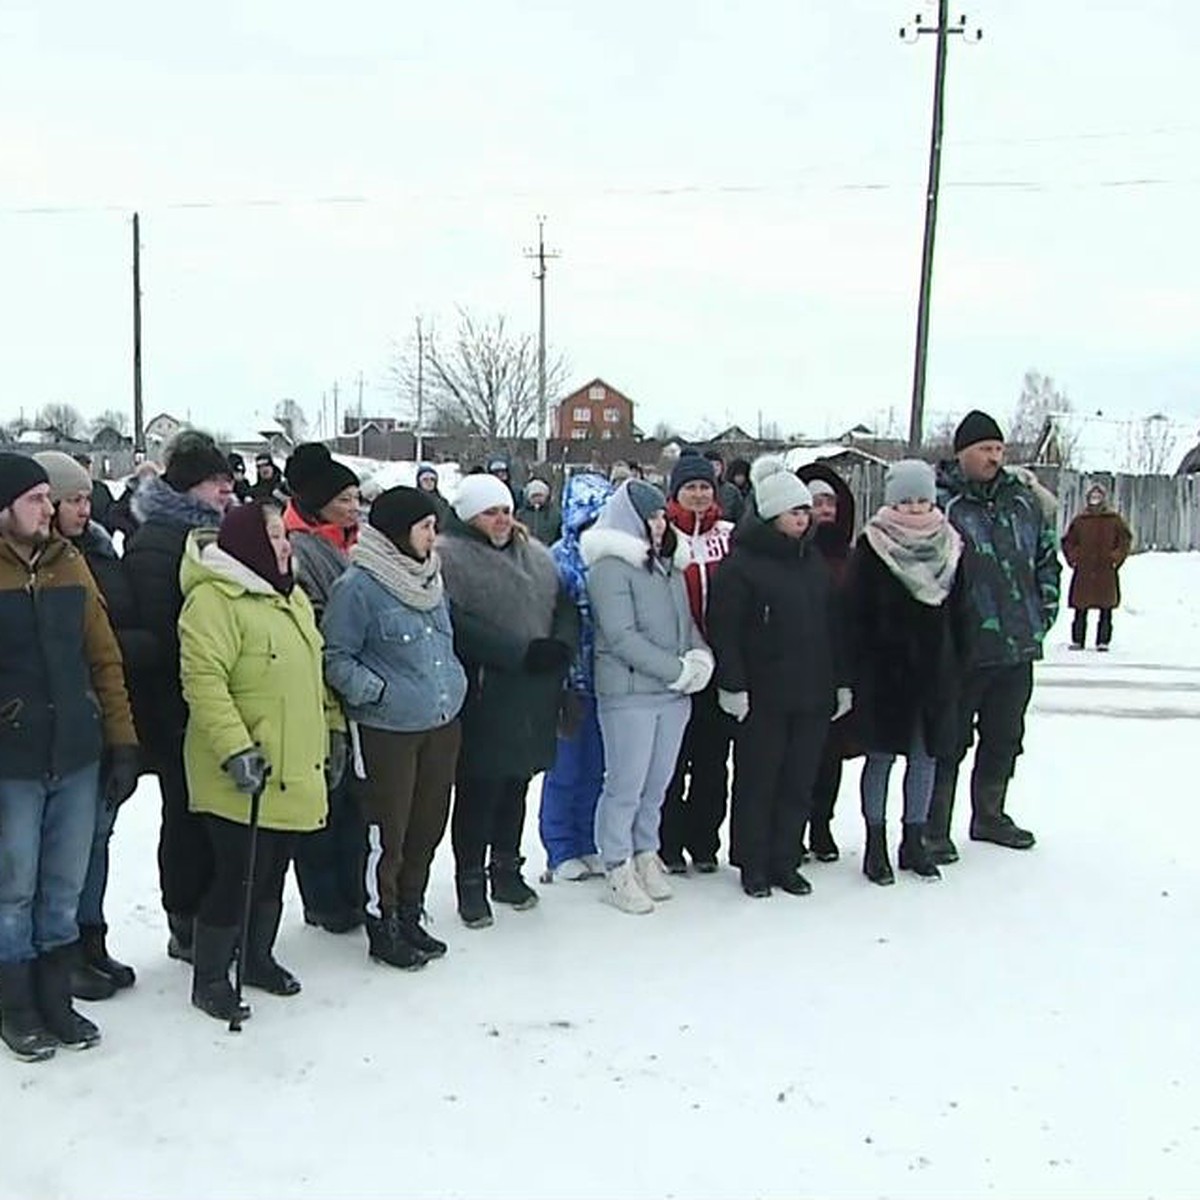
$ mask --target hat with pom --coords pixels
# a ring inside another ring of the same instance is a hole
[[[757,511],[763,520],[769,521],[792,509],[812,506],[812,496],[807,486],[788,470],[783,459],[777,456],[765,456],[755,461],[751,468],[751,477]]]

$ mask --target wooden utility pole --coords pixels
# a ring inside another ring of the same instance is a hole
[[[933,107],[922,259],[915,348],[909,436],[909,452],[915,455],[919,452],[923,439],[924,401],[929,328],[929,319],[944,117],[944,92],[949,37],[956,34],[968,42],[981,40],[982,30],[968,26],[965,14],[951,24],[947,0],[938,0],[938,16],[936,26],[930,26],[921,14],[916,14],[912,25],[900,28],[900,37],[906,41],[915,42],[923,35],[934,35],[936,41]]]
[[[139,214],[135,212],[132,219],[133,253],[132,265],[133,279],[133,413],[135,457],[145,455],[145,437],[142,386],[142,336],[140,268],[140,229]]]
[[[342,435],[342,430],[340,421],[339,404],[339,382],[335,380],[332,386],[333,420],[334,437],[339,439]]]
[[[545,324],[545,296],[546,260],[561,257],[557,252],[546,252],[544,240],[544,225],[547,218],[542,214],[538,219],[538,244],[536,250],[525,250],[526,259],[536,259],[539,267],[533,278],[538,281],[539,301],[538,363],[538,407],[537,462],[544,463],[547,457],[547,408],[545,363],[546,349]],[[514,412],[514,423],[518,415]]]

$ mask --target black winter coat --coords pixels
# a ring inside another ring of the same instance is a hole
[[[81,537],[73,542],[83,554],[90,570],[100,588],[112,627],[119,643],[128,683],[139,673],[144,673],[158,665],[158,645],[153,635],[141,625],[134,592],[110,537],[102,525],[92,521]]]
[[[958,695],[968,656],[972,618],[964,572],[960,564],[951,592],[938,608],[917,601],[887,567],[864,537],[860,537],[850,563],[846,593],[857,735],[866,750],[907,755],[919,718],[927,752],[936,757],[952,757],[959,742]]]
[[[749,691],[751,708],[757,705],[777,711],[832,715],[836,705],[835,688],[846,682],[846,666],[842,652],[842,631],[830,570],[813,545],[811,533],[799,541],[785,537],[772,526],[748,514],[732,536],[732,549],[713,578],[707,618],[708,639],[716,657],[717,687],[732,692]]]

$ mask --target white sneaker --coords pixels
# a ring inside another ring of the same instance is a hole
[[[576,882],[590,877],[591,873],[589,866],[583,859],[577,857],[565,860],[550,872],[551,882]]]
[[[602,857],[598,854],[589,854],[583,856],[582,860],[588,869],[590,877],[604,877],[606,873]]]
[[[645,893],[654,901],[664,901],[672,898],[673,892],[662,863],[655,851],[644,851],[635,854],[633,861],[637,879]]]
[[[639,882],[632,862],[628,860],[607,872],[607,888],[605,896],[606,901],[625,913],[640,915],[654,912],[654,904]]]

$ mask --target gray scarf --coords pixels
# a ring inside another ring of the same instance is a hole
[[[937,508],[925,514],[909,514],[885,505],[870,519],[864,531],[869,544],[892,574],[918,602],[933,607],[941,605],[951,591],[962,550],[962,537]]]
[[[437,607],[443,599],[443,584],[440,561],[435,549],[424,562],[402,553],[387,537],[371,526],[364,526],[360,532],[358,541],[351,551],[351,562],[367,572],[406,606],[423,612]]]

